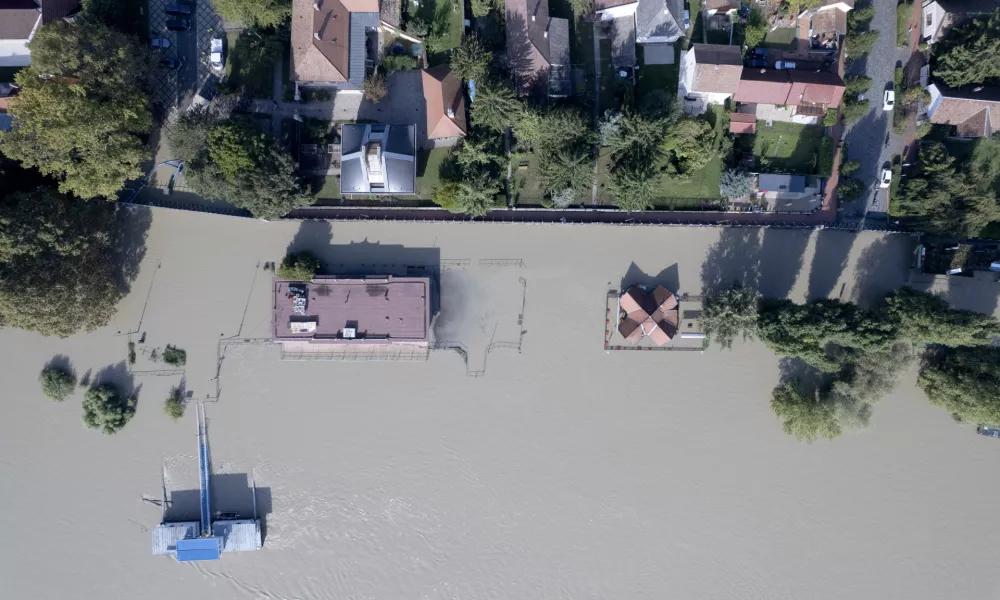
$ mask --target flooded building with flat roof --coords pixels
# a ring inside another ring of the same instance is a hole
[[[306,351],[309,347],[413,345],[426,348],[429,342],[431,280],[427,277],[368,276],[361,278],[344,278],[328,276],[319,276],[308,282],[276,280],[273,285],[273,337],[285,347]]]

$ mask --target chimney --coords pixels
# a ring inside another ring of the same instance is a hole
[[[536,19],[534,14],[532,14],[531,18],[532,22],[535,22]]]
[[[547,38],[548,36],[548,30],[547,30],[543,32],[543,38]]]
[[[320,9],[320,5],[319,3],[315,3],[314,2],[313,7],[315,11],[319,11]]]
[[[318,31],[314,33],[314,38],[317,40],[321,40],[321,37],[319,32]]]
[[[719,65],[714,65],[714,71],[718,71],[719,69]]]
[[[337,38],[332,38],[330,41],[331,45],[336,45],[337,43]]]
[[[448,118],[453,119],[455,118],[455,113],[453,109],[454,108],[448,107],[446,110],[446,114]]]

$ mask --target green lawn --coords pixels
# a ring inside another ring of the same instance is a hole
[[[658,194],[662,200],[656,202],[655,207],[660,208],[682,209],[689,208],[695,209],[702,208],[705,202],[721,198],[719,189],[719,185],[723,168],[723,160],[719,157],[715,157],[701,169],[693,173],[690,178],[683,180],[661,177],[658,183]]]
[[[263,38],[246,29],[242,34],[232,31],[226,31],[227,55],[226,61],[227,85],[236,88],[244,88],[252,98],[271,98],[273,93],[274,64],[281,56],[281,49],[268,37]]]
[[[913,6],[912,0],[898,5],[896,11],[896,20],[897,46],[901,48],[909,48],[910,33],[908,29]]]
[[[436,148],[431,150],[422,150],[419,152],[417,169],[417,193],[419,199],[430,200],[433,194],[434,189],[438,184],[440,177],[440,169],[445,160],[450,154],[450,148]]]
[[[789,50],[795,49],[795,42],[797,35],[797,30],[794,28],[778,28],[766,34],[765,39],[761,46],[771,48]]]
[[[655,90],[662,90],[675,97],[678,85],[679,73],[679,57],[675,46],[675,65],[643,65],[643,52],[641,44],[637,49],[637,61],[641,65],[636,86],[637,96],[641,99],[643,94]]]
[[[312,178],[309,182],[312,194],[315,196],[318,204],[322,204],[322,200],[338,200],[341,198],[340,187],[340,180],[339,176],[331,175],[329,176]]]
[[[823,126],[807,126],[775,121],[769,128],[764,121],[758,121],[754,150],[762,170],[775,173],[811,174],[818,173],[819,153],[823,132]]]
[[[426,43],[426,49],[429,66],[434,66],[447,63],[449,59],[446,51],[460,45],[464,26],[462,19],[461,0],[426,0],[418,6],[411,2],[409,9],[409,14],[416,15],[427,24],[432,34],[423,37]]]

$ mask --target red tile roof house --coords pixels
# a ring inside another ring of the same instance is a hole
[[[845,89],[843,81],[837,73],[808,71],[747,68],[743,70],[742,75],[735,99],[738,103],[755,105],[756,119],[782,121],[807,125],[820,123],[828,109],[839,108]]]
[[[39,26],[60,19],[66,18],[76,13],[80,7],[80,0],[0,0],[0,67],[15,67],[28,66],[30,62],[30,51],[26,44],[33,38]]]
[[[926,87],[931,96],[931,102],[927,112],[930,123],[952,126],[951,136],[961,138],[973,138],[988,137],[1000,130],[1000,87],[972,86],[959,89],[949,89],[939,84],[933,83]]]
[[[836,50],[839,46],[841,36],[847,35],[847,13],[854,8],[855,0],[823,0],[820,5],[803,11],[798,17],[799,32],[808,32],[810,49],[815,51],[824,50]]]
[[[588,19],[608,22],[614,30],[614,37],[618,46],[633,37],[629,29],[634,30],[634,43],[643,46],[645,64],[674,64],[675,60],[674,44],[685,35],[682,0],[596,0],[594,4],[595,12]],[[617,56],[631,53],[634,57],[634,48],[612,47],[613,61],[618,64]]]
[[[432,147],[446,147],[454,145],[468,133],[462,81],[453,73],[448,65],[440,65],[422,71],[422,79],[423,93],[426,105],[427,137]]]
[[[367,69],[373,66],[378,57],[378,31],[381,23],[378,0],[293,0],[292,9],[290,79],[297,84],[296,96],[299,86],[330,88],[360,92]]]
[[[743,70],[742,54],[738,46],[706,44],[694,44],[689,50],[682,52],[680,63],[678,93],[686,112],[690,114],[703,114],[710,104],[723,105],[737,92]]]
[[[367,276],[363,278],[340,278],[332,276],[319,276],[308,282],[294,282],[279,280],[273,281],[272,336],[288,351],[301,352],[322,351],[333,346],[350,346],[358,349],[376,346],[405,345],[427,348],[430,336],[430,315],[431,283],[428,277]]]
[[[516,88],[519,94],[555,97],[567,97],[572,90],[569,38],[569,24],[567,19],[550,17],[548,0],[506,0],[507,54],[507,63],[514,75]]]

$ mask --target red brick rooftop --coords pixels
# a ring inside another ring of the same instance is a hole
[[[430,300],[430,279],[425,277],[403,277],[379,276],[360,279],[321,277],[305,283],[276,280],[273,285],[273,337],[280,340],[304,340],[328,343],[351,343],[342,336],[344,328],[352,327],[356,329],[355,343],[427,342],[429,338]],[[304,315],[295,312],[289,290],[290,286],[306,286],[307,303]],[[291,333],[290,322],[316,322],[315,332]]]

